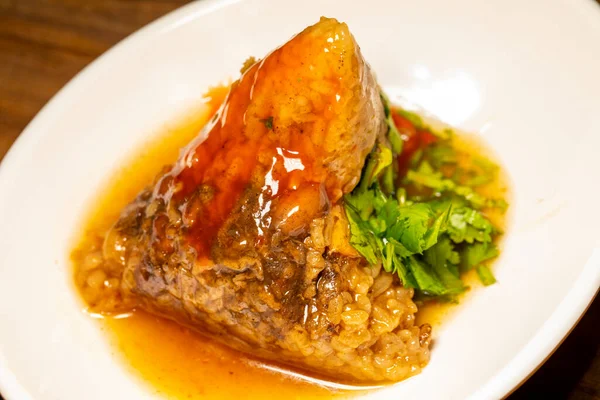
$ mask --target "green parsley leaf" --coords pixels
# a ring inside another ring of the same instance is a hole
[[[361,177],[361,180],[359,184],[359,190],[364,191],[368,190],[381,174],[382,172],[391,168],[393,158],[392,151],[386,146],[379,144],[369,155]]]
[[[497,282],[494,276],[488,266],[482,265],[481,265],[477,267],[477,273],[483,285],[488,286],[493,284]]]
[[[457,243],[468,242],[466,243],[483,242],[490,242],[495,231],[493,225],[478,211],[468,207],[454,207],[450,214],[448,221],[448,233],[453,242]]]
[[[458,195],[462,197],[470,203],[474,208],[481,209],[487,205],[487,199],[474,191],[471,187],[456,185],[452,190]]]
[[[377,236],[384,234],[387,228],[387,225],[385,220],[372,216],[367,221],[370,228],[373,233]]]
[[[444,235],[436,244],[424,253],[424,259],[427,264],[432,266],[436,274],[448,289],[448,293],[455,294],[462,293],[466,288],[460,279],[457,265],[459,261],[459,256],[458,252],[454,251],[453,245],[448,237]]]
[[[412,273],[419,288],[425,295],[434,295],[436,296],[448,294],[448,289],[444,284],[437,276],[430,266],[425,263],[420,261],[415,257],[407,257],[404,261]]]
[[[494,177],[490,175],[482,174],[478,175],[475,175],[470,178],[466,180],[465,185],[471,187],[475,187],[487,184],[493,181]]]
[[[392,244],[394,250],[398,256],[399,257],[403,259],[407,257],[412,256],[414,253],[408,250],[403,244],[392,238],[386,238],[387,241]]]
[[[487,206],[491,208],[495,208],[501,210],[499,211],[504,212],[506,211],[508,207],[508,203],[504,199],[500,198],[501,199],[492,199],[488,200]]]
[[[409,182],[429,188],[433,189],[438,192],[442,192],[454,189],[456,185],[453,181],[444,178],[441,172],[435,171],[427,161],[423,161],[417,170],[409,170],[406,177]]]
[[[486,158],[477,156],[473,156],[471,157],[473,165],[477,167],[483,172],[490,175],[495,174],[499,171],[499,166],[493,162]]]
[[[487,202],[485,198],[477,193],[470,187],[458,185],[451,179],[444,178],[441,172],[435,171],[431,165],[426,161],[423,161],[417,170],[409,170],[406,177],[409,182],[429,188],[441,194],[448,191],[453,192],[466,200],[475,208],[481,208],[486,206]]]
[[[375,191],[369,190],[355,190],[351,195],[347,195],[345,198],[346,203],[353,208],[354,211],[358,213],[359,217],[363,220],[368,220],[374,210]]]
[[[399,204],[394,198],[389,198],[382,207],[378,208],[377,213],[378,211],[378,217],[382,219],[386,222],[386,226],[390,227],[395,224],[399,216]]]
[[[433,224],[426,234],[425,237],[425,242],[423,248],[427,249],[431,247],[436,244],[438,239],[438,235],[442,232],[446,230],[446,225],[452,206],[450,202],[445,210],[436,218]]]
[[[424,252],[424,260],[431,265],[441,265],[446,266],[458,279],[459,275],[458,268],[454,268],[451,266],[457,266],[460,262],[460,257],[459,252],[455,251],[454,246],[448,236],[443,235],[434,246]]]
[[[467,271],[481,264],[485,261],[489,260],[497,256],[499,253],[498,249],[496,245],[492,243],[478,243],[465,247],[461,254],[461,267],[463,271]]]
[[[358,213],[351,207],[346,207],[346,212],[351,230],[350,244],[372,265],[377,264],[380,257],[380,249],[376,238],[364,221],[362,221]]]
[[[382,92],[380,92],[380,96],[384,107],[384,111],[388,128],[388,132],[387,136],[391,146],[391,149],[395,155],[401,154],[403,146],[403,142],[400,133],[397,128],[394,121],[392,116],[388,97]]]
[[[384,269],[389,272],[396,272],[405,287],[410,288],[417,288],[419,287],[412,273],[402,262],[398,255],[397,251],[400,250],[400,253],[407,250],[398,242],[394,243],[390,241],[385,245],[385,253],[383,265]]]
[[[417,203],[411,205],[398,208],[398,217],[396,222],[388,230],[388,235],[402,243],[408,250],[414,253],[422,253],[425,243],[425,236],[429,228],[429,222],[433,216],[432,210],[428,204],[424,203]]]
[[[390,166],[392,162],[392,151],[388,148],[380,145],[378,148],[379,150],[376,157],[376,162],[371,179],[373,180],[377,178],[381,174],[383,170]]]
[[[440,169],[439,168],[445,165],[452,165],[458,163],[458,158],[456,150],[454,149],[449,141],[441,141],[432,144],[426,148],[426,154],[427,158],[433,167]]]
[[[454,295],[461,293],[467,289],[463,282],[460,278],[455,276],[454,274],[447,265],[437,264],[430,264],[432,268],[440,280],[446,288],[446,291],[442,294],[447,295],[451,294]]]
[[[397,274],[405,287],[414,288],[417,298],[456,301],[456,295],[468,289],[461,279],[461,273],[476,268],[481,280],[487,285],[496,281],[485,263],[499,254],[492,240],[500,233],[479,209],[486,207],[506,208],[506,202],[501,199],[489,199],[476,192],[473,187],[489,182],[490,177],[495,178],[497,166],[484,158],[469,154],[466,165],[461,161],[459,166],[459,153],[450,140],[453,131],[433,132],[439,138],[434,143],[413,153],[409,161],[410,169],[402,180],[397,179],[398,170],[395,160],[402,148],[394,143],[394,134],[398,133],[398,140],[402,140],[394,124],[387,98],[381,93],[382,101],[388,125],[388,140],[379,140],[367,158],[359,184],[351,194],[345,196],[345,205],[350,227],[350,243],[370,264],[380,263],[385,271]],[[432,132],[418,116],[409,112],[400,111],[401,115],[419,128]]]
[[[389,167],[385,169],[384,173],[381,180],[381,184],[387,194],[393,194],[395,190],[395,175],[393,166],[389,166]]]

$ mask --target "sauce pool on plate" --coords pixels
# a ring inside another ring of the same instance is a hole
[[[244,398],[296,398],[313,399],[351,396],[370,388],[363,386],[338,384],[293,372],[270,363],[265,364],[237,351],[228,348],[205,336],[171,321],[137,310],[125,314],[105,315],[98,319],[109,339],[135,375],[150,384],[155,391],[170,398],[209,398],[213,399]],[[210,101],[192,118],[185,120],[178,126],[169,129],[148,145],[116,174],[85,222],[82,235],[72,255],[75,283],[86,303],[92,306],[98,299],[95,287],[117,285],[103,273],[101,268],[89,273],[102,263],[102,245],[106,233],[118,218],[120,212],[144,187],[148,186],[165,165],[171,164],[177,159],[180,149],[186,146],[214,114],[227,92],[227,88],[214,88],[208,95]],[[417,322],[437,325],[450,314],[452,303],[426,302],[419,305]],[[456,135],[456,145],[462,152],[488,155],[486,149],[477,139],[467,135]],[[496,197],[506,197],[506,182],[501,175],[493,182],[479,189]],[[503,228],[504,215],[491,213],[487,215],[497,227]],[[479,286],[472,270],[465,280],[470,287]]]
[[[296,374],[274,365],[266,365],[244,354],[226,347],[203,335],[169,320],[149,314],[140,309],[120,315],[104,316],[94,314],[117,354],[123,358],[129,369],[143,381],[150,383],[150,389],[169,398],[208,398],[212,399],[253,398],[259,399],[268,397],[287,398],[319,399],[352,394],[367,388],[357,386],[328,383],[328,387],[315,383],[318,379],[310,377],[298,378]],[[102,244],[106,233],[118,218],[120,211],[146,186],[152,182],[163,166],[173,163],[177,159],[180,149],[188,144],[208,121],[222,102],[228,88],[217,87],[208,94],[210,101],[194,114],[193,118],[184,119],[178,126],[171,127],[151,141],[122,168],[116,173],[109,187],[97,201],[97,206],[92,209],[83,226],[82,235],[71,257],[74,265],[75,283],[78,288],[111,284],[99,269],[95,274],[86,274],[87,268],[93,268],[101,262]],[[85,289],[79,291],[87,304],[94,304],[94,293],[86,293]]]

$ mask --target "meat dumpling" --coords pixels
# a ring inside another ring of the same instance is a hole
[[[428,361],[430,326],[416,326],[412,289],[403,288],[398,278],[382,270],[380,266],[370,266],[348,243],[349,230],[342,199],[358,184],[366,158],[377,140],[388,132],[378,86],[346,24],[325,17],[261,60],[248,67],[234,84],[218,113],[186,149],[175,164],[167,169],[124,210],[104,242],[104,257],[121,276],[121,295],[140,307],[213,336],[225,344],[254,355],[335,378],[368,381],[396,381],[418,373]]]

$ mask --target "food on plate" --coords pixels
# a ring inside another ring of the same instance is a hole
[[[91,265],[77,265],[76,281],[91,310],[108,315],[137,308],[176,321],[245,353],[333,379],[357,382],[398,381],[419,373],[429,360],[432,329],[428,323],[416,324],[417,305],[432,301],[454,301],[469,288],[462,278],[469,270],[475,270],[485,286],[496,281],[487,263],[498,255],[499,217],[507,205],[503,198],[485,190],[498,180],[499,168],[487,158],[469,151],[451,130],[431,127],[414,113],[391,106],[345,24],[324,17],[261,60],[248,60],[238,81],[234,82],[220,109],[176,161],[161,172],[125,209],[107,234]]]

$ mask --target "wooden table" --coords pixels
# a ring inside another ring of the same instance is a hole
[[[0,160],[12,143],[44,104],[71,78],[86,65],[118,41],[147,23],[188,2],[181,0],[0,0]],[[600,297],[592,305],[579,324],[556,352],[510,399],[566,398],[575,400],[600,400]]]

